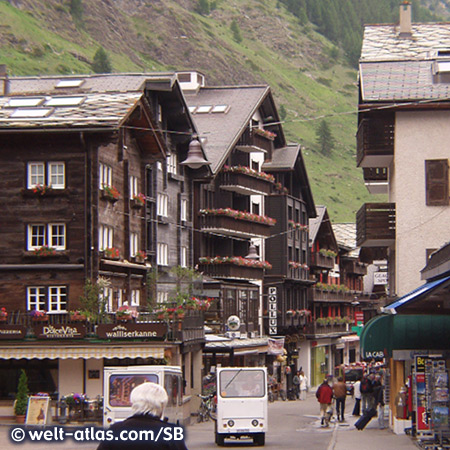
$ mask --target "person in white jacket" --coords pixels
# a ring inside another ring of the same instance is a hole
[[[299,379],[300,381],[300,386],[299,384],[300,392],[300,400],[306,400],[306,393],[308,389],[308,379],[305,375],[303,371],[300,371]]]
[[[353,388],[353,392],[355,401],[354,408],[352,414],[354,416],[360,416],[361,393],[360,387],[361,383],[359,379],[354,383]]]

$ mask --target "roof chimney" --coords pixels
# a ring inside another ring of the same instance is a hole
[[[401,3],[400,8],[400,37],[410,37],[412,33],[411,16],[411,3],[406,0]]]
[[[0,95],[8,95],[9,93],[9,81],[7,73],[7,66],[4,64],[0,64]]]

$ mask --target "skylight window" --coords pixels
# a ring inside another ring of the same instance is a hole
[[[438,61],[437,64],[437,72],[440,73],[449,73],[450,71],[450,61]]]
[[[23,107],[33,107],[38,106],[43,102],[44,98],[40,97],[42,98],[11,98],[5,106],[8,107],[14,107],[18,108]]]
[[[48,116],[52,111],[52,109],[50,108],[40,108],[30,109],[24,108],[20,108],[18,109],[17,109],[12,113],[10,117],[13,118],[39,118]]]
[[[196,111],[197,114],[204,114],[208,113],[212,110],[212,106],[210,105],[206,105],[204,106],[199,106]]]
[[[72,80],[60,80],[56,86],[54,87],[59,88],[64,88],[77,87],[81,86],[82,83],[84,83],[84,80],[74,79],[70,79]]]
[[[189,109],[189,111],[191,114],[194,113],[197,108],[197,106],[190,106]]]
[[[49,99],[45,102],[45,106],[76,106],[81,104],[85,99],[85,97],[54,97]]]
[[[228,111],[229,107],[228,105],[215,105],[212,110],[212,113],[224,113]]]

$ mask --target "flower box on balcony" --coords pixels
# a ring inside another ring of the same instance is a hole
[[[57,255],[57,251],[55,248],[44,245],[40,247],[33,249],[33,255],[39,257],[46,257],[55,256]]]
[[[120,253],[118,249],[114,247],[109,247],[111,248],[105,248],[102,252],[105,259],[115,260],[119,260],[120,258]]]
[[[232,166],[234,167],[224,166],[221,177],[221,183],[220,187],[221,189],[233,191],[245,195],[266,195],[270,194],[273,184],[275,180],[273,176],[264,172],[260,172],[245,166]]]
[[[249,279],[262,279],[264,275],[264,269],[271,269],[272,267],[267,261],[257,261],[240,257],[201,257],[199,260],[199,270],[213,277],[226,278]]]
[[[146,198],[144,194],[140,193],[135,195],[130,199],[130,207],[136,209],[140,209],[144,207]]]
[[[270,227],[276,223],[276,220],[265,216],[258,215],[244,211],[239,211],[228,208],[223,208],[219,209],[206,209],[200,210],[201,220],[201,229],[213,231],[221,234],[246,237],[251,236],[261,236],[265,237],[270,236]]]

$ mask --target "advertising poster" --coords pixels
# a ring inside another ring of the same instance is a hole
[[[416,404],[417,432],[428,432],[430,428],[427,411],[427,392],[425,367],[426,363],[426,358],[418,356],[415,358],[416,372]]]
[[[49,404],[50,398],[46,396],[33,396],[29,397],[27,413],[26,420],[26,424],[31,425],[45,425],[47,421],[47,418],[49,410]]]

